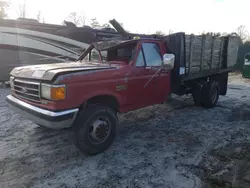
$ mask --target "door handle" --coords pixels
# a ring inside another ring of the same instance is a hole
[[[167,73],[168,75],[168,71],[164,70],[162,70],[161,73]]]
[[[157,70],[161,68],[159,67],[149,66],[145,68],[148,70]]]

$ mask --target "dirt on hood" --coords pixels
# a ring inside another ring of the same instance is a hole
[[[35,65],[18,67],[13,69],[10,74],[11,75],[15,77],[35,79],[44,80],[50,81],[59,74],[73,72],[81,71],[98,70],[110,69],[115,68],[115,67],[107,63],[102,63],[82,62],[70,62],[66,63],[62,63],[48,64]]]

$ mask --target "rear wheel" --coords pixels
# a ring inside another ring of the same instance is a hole
[[[214,81],[210,81],[210,82],[205,83],[202,91],[202,102],[205,108],[211,108],[217,105],[217,104],[219,97],[219,86],[218,82]]]
[[[97,154],[102,152],[108,148],[113,142],[115,138],[116,132],[117,119],[115,111],[111,108],[107,106],[103,105],[92,105],[81,112],[77,118],[74,126],[75,142],[76,145],[82,152],[90,154]]]
[[[196,106],[201,106],[202,104],[202,84],[196,86],[195,87],[192,92],[192,95],[194,103]]]

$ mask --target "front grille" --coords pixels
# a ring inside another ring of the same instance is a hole
[[[40,103],[40,83],[36,82],[25,81],[25,80],[14,79],[13,83],[12,90],[18,97],[34,102],[36,102]]]

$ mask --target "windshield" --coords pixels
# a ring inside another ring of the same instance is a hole
[[[89,51],[83,59],[85,61],[95,61],[100,62],[101,60],[104,64],[106,62],[117,61],[122,62],[128,64],[129,64],[132,59],[134,54],[135,48],[137,44],[136,42],[124,43],[119,44],[111,43],[107,44],[107,41],[92,45],[92,49],[90,50]]]
[[[104,52],[104,50],[102,51],[98,51],[98,50],[94,48],[89,52],[91,53],[87,54],[83,60],[86,61],[98,61],[102,60],[106,61],[107,59],[107,53],[106,49]],[[101,54],[101,58],[100,56]]]

